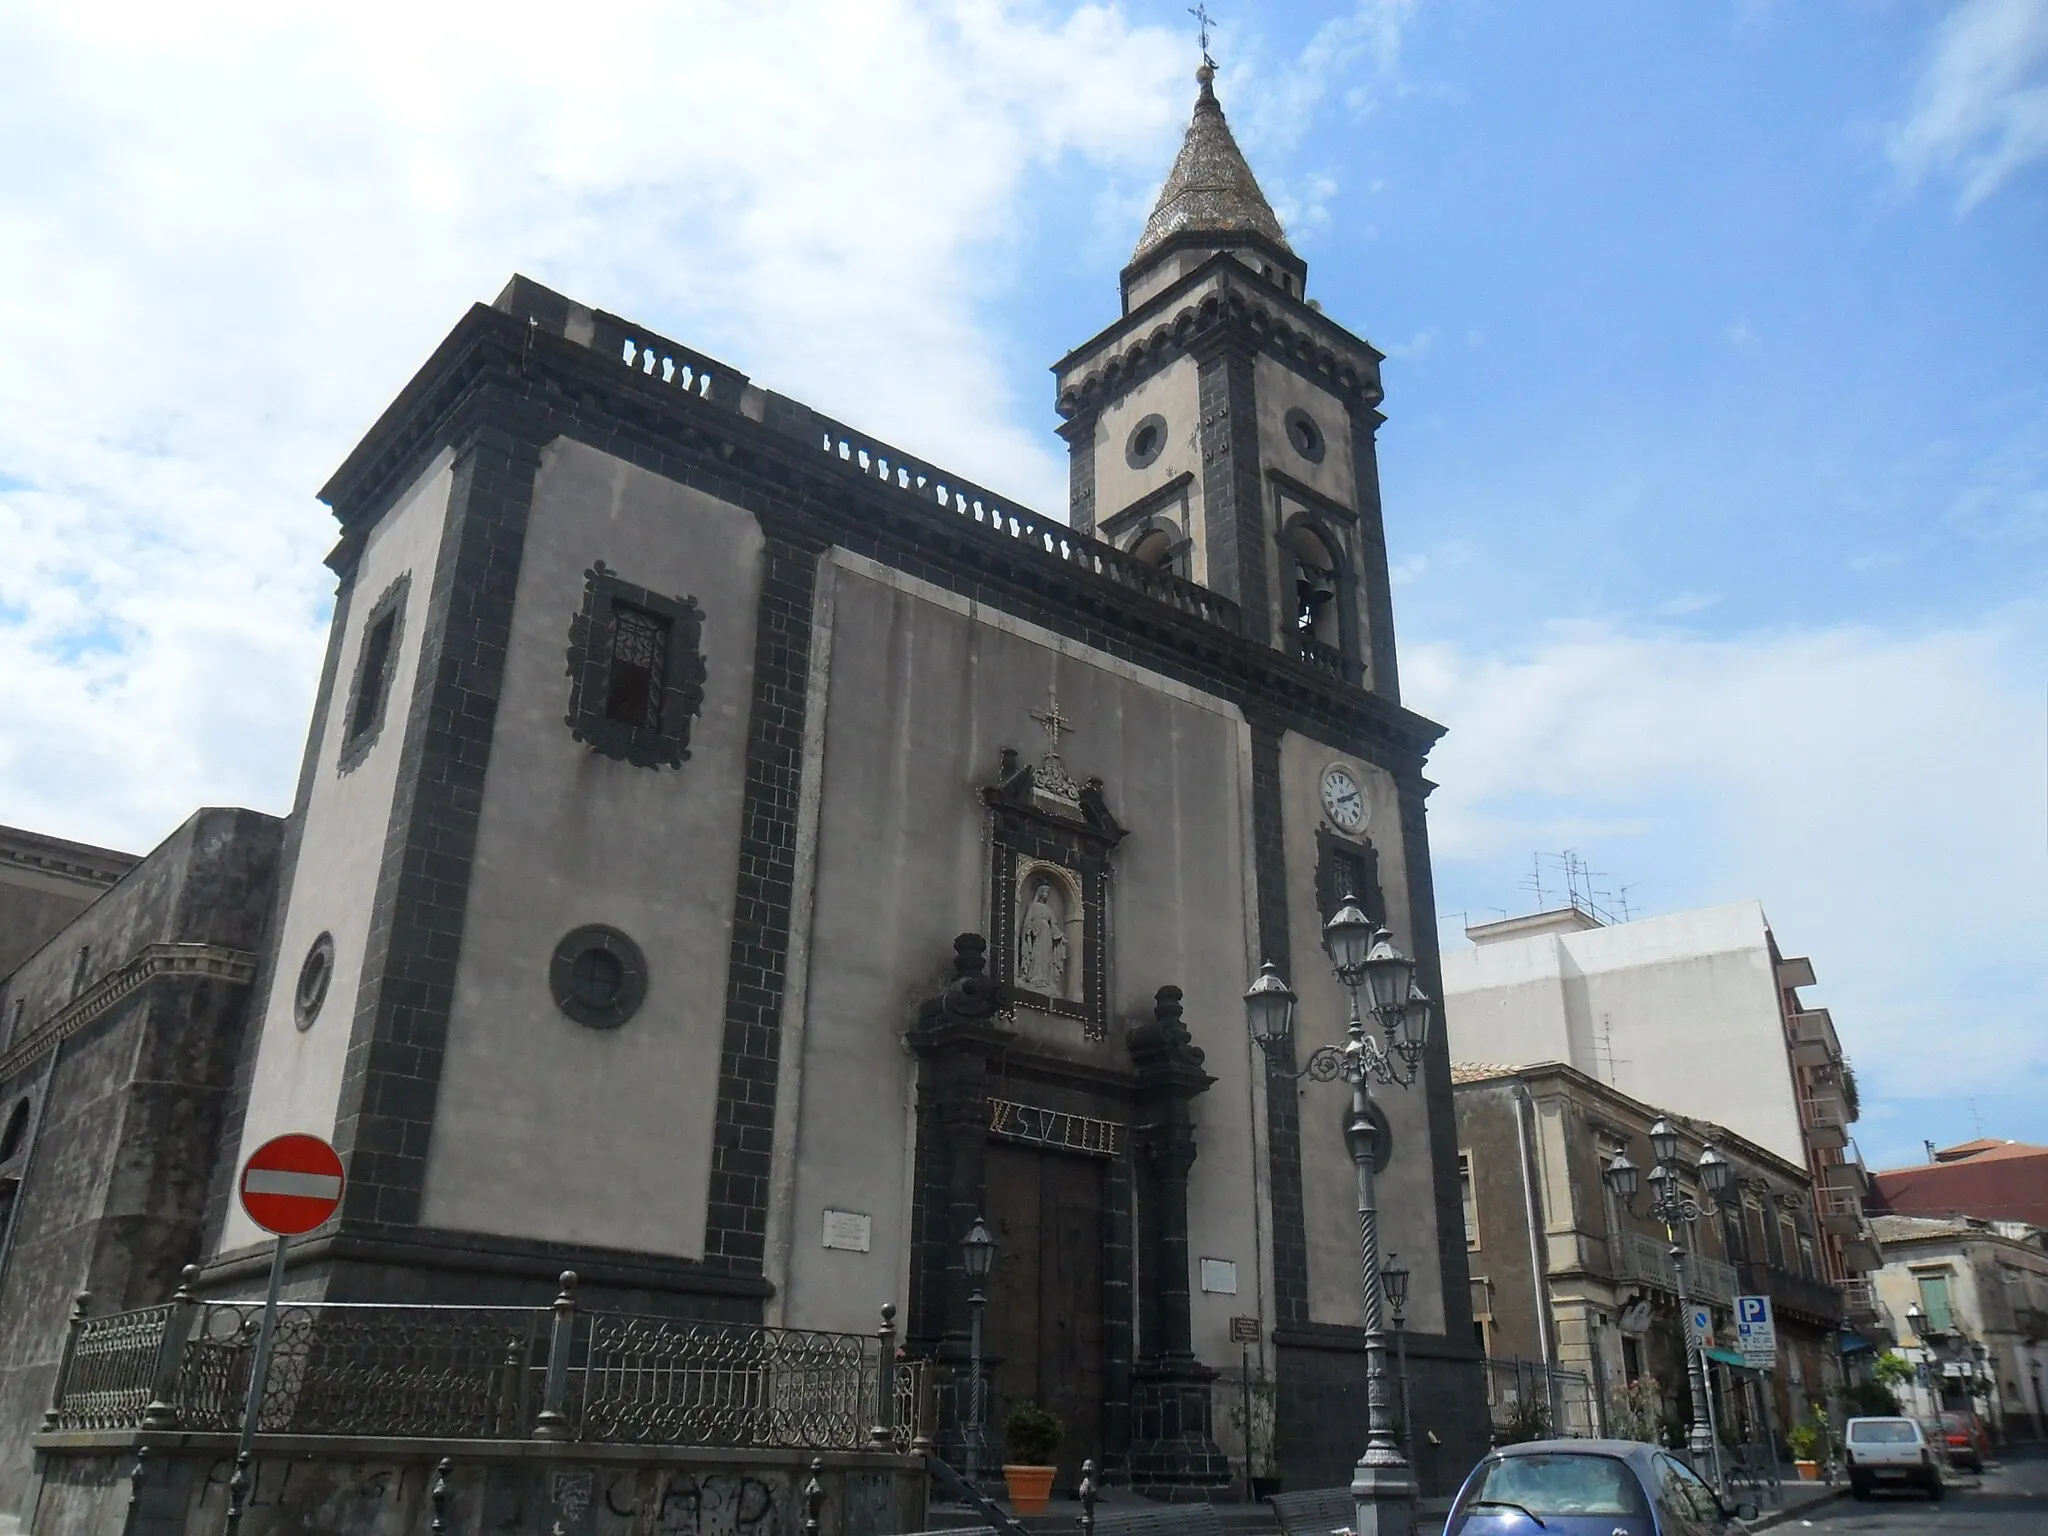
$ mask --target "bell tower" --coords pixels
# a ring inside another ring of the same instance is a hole
[[[1122,317],[1054,365],[1061,430],[1070,447],[1070,516],[1073,526],[1236,602],[1245,635],[1397,702],[1398,682],[1376,460],[1381,353],[1325,316],[1306,295],[1307,264],[1293,250],[1234,139],[1214,90],[1215,67],[1206,59],[1197,71],[1198,95],[1184,142],[1120,281]]]

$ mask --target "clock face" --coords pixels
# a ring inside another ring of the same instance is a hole
[[[1333,823],[1345,831],[1356,831],[1365,825],[1367,812],[1362,790],[1351,773],[1342,767],[1331,767],[1324,773],[1321,788],[1322,805]]]

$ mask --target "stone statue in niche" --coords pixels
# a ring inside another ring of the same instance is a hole
[[[1040,879],[1035,884],[1019,925],[1018,940],[1017,981],[1022,988],[1055,998],[1064,997],[1068,960],[1068,944],[1063,913],[1055,903],[1052,882]]]

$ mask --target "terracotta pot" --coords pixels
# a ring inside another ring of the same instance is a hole
[[[1055,1467],[1005,1464],[1002,1469],[1011,1502],[1018,1514],[1033,1515],[1044,1513],[1049,1502]]]
[[[1806,1481],[1818,1481],[1820,1477],[1820,1462],[1809,1460],[1798,1460],[1794,1464],[1801,1480]]]

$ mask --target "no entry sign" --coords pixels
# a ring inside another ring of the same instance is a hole
[[[240,1198],[245,1211],[258,1226],[278,1236],[301,1235],[326,1222],[339,1205],[344,1187],[344,1168],[336,1152],[327,1142],[311,1134],[293,1133],[274,1138],[257,1149],[246,1162],[240,1182]]]

